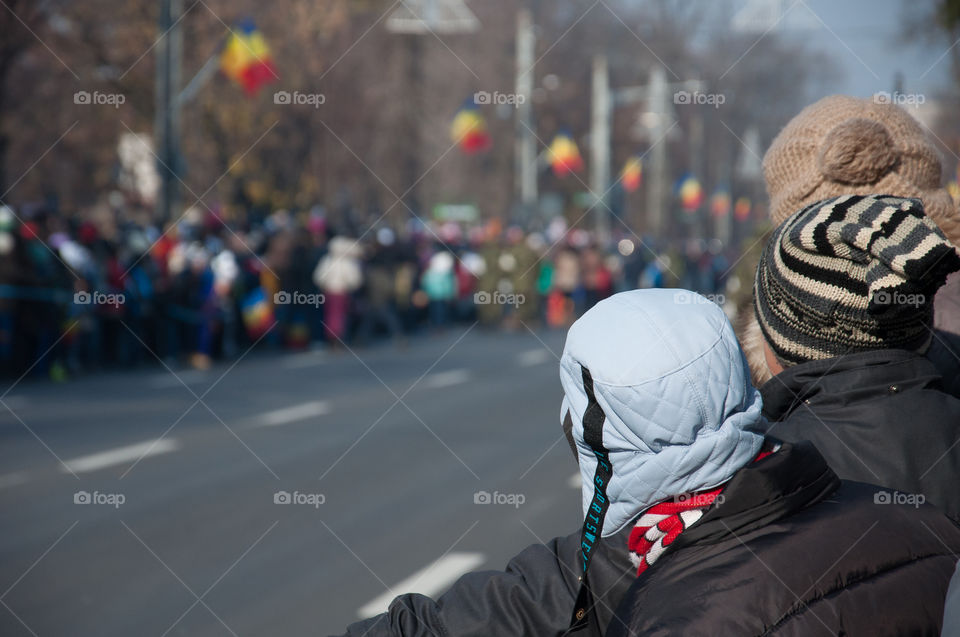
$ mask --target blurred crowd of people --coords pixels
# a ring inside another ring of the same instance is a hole
[[[8,375],[48,375],[57,381],[92,369],[128,367],[159,361],[208,368],[214,359],[235,357],[255,345],[291,348],[363,346],[379,340],[392,340],[401,346],[412,333],[441,330],[451,324],[478,321],[483,327],[517,329],[543,327],[564,328],[598,301],[618,291],[640,287],[684,287],[723,300],[728,268],[736,257],[716,241],[659,242],[634,236],[615,237],[603,242],[586,229],[570,228],[558,217],[539,232],[498,223],[421,222],[417,218],[399,227],[381,225],[348,232],[337,229],[320,207],[298,212],[279,210],[254,223],[227,222],[214,211],[191,208],[178,222],[163,226],[137,222],[117,197],[107,212],[87,221],[65,216],[49,205],[0,210],[0,368]]]

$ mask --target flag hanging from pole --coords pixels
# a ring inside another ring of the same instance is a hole
[[[716,218],[723,218],[727,216],[731,209],[731,197],[728,191],[724,189],[719,189],[711,196],[710,207],[710,213]]]
[[[685,174],[678,183],[677,192],[682,208],[688,212],[692,212],[700,208],[704,200],[703,189],[699,181],[692,174]]]
[[[254,96],[263,85],[278,79],[270,51],[261,32],[257,29],[252,20],[246,19],[232,29],[220,57],[220,67],[224,74],[242,87],[248,96]]]
[[[492,145],[486,122],[477,105],[472,97],[466,100],[456,114],[451,124],[450,132],[452,141],[459,145],[460,149],[467,154],[474,154],[488,149]]]
[[[739,221],[746,221],[750,216],[752,208],[750,199],[746,197],[739,197],[736,201],[734,208],[734,216]]]
[[[576,143],[568,132],[559,132],[552,141],[547,153],[549,162],[555,175],[562,178],[572,173],[582,170],[583,166],[583,161]]]
[[[627,160],[621,173],[621,183],[625,192],[634,192],[639,188],[642,183],[642,161],[640,157],[633,156]]]

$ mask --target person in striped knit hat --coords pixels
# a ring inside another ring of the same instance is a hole
[[[960,246],[960,212],[943,184],[943,168],[940,155],[920,123],[901,107],[883,99],[833,95],[824,98],[806,107],[781,130],[764,156],[763,169],[769,204],[770,218],[775,227],[805,206],[821,200],[846,194],[864,195],[880,193],[920,199],[928,216],[936,223],[954,247]],[[960,278],[959,274],[949,278],[934,299],[934,329],[937,335],[926,355],[943,374],[945,389],[960,398]],[[763,340],[747,297],[738,302],[736,325],[756,383],[759,387],[771,377],[763,352]],[[754,263],[744,268],[745,273],[755,270],[757,255],[752,253],[747,260]]]
[[[873,482],[905,492],[918,493],[960,521],[960,492],[954,487],[960,479],[960,401],[944,391],[939,371],[923,355],[938,337],[933,328],[933,298],[948,276],[960,270],[960,257],[918,199],[878,195],[845,195],[813,203],[796,212],[775,229],[761,256],[754,287],[755,318],[761,335],[765,362],[774,377],[761,386],[765,414],[772,423],[769,431],[786,441],[812,440],[841,478]]]
[[[923,353],[932,342],[933,297],[949,275],[960,269],[960,257],[925,211],[921,200],[873,195],[846,195],[810,204],[789,218],[775,230],[762,255],[754,287],[754,303],[758,322],[777,368],[859,352],[882,349],[902,349]]]

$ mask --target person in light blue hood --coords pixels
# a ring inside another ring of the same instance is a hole
[[[570,328],[560,365],[561,380],[565,393],[561,417],[571,416],[583,485],[583,506],[585,514],[590,510],[598,468],[597,456],[585,429],[592,419],[584,417],[592,410],[597,414],[607,458],[615,469],[604,487],[609,502],[600,536],[615,535],[647,508],[669,497],[710,488],[722,484],[759,453],[764,437],[758,432],[762,405],[760,395],[750,382],[749,368],[731,326],[720,307],[697,294],[683,290],[653,289],[620,293],[596,305]]]
[[[750,381],[749,368],[730,323],[719,306],[687,290],[652,289],[623,292],[595,305],[570,328],[560,364],[560,375],[565,394],[560,415],[572,437],[582,479],[582,501],[585,520],[581,542],[581,584],[571,623],[581,628],[596,620],[589,617],[596,604],[586,576],[592,554],[600,539],[614,536],[633,524],[640,514],[659,502],[687,494],[699,494],[723,484],[759,454],[765,439],[760,432],[762,400]],[[690,507],[683,520],[691,524],[713,500],[684,499]],[[639,568],[651,555],[631,545],[631,559]],[[660,538],[654,553],[662,552],[676,535]]]

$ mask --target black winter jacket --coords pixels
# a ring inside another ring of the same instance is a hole
[[[710,509],[695,525],[683,532],[655,563],[630,586],[607,633],[610,637],[766,635],[809,637],[819,635],[866,636],[939,635],[946,593],[960,547],[960,527],[929,505],[875,504],[876,487],[858,483],[841,483],[812,444],[805,442],[794,445],[787,444],[778,452],[739,470],[724,489],[724,501]]]
[[[435,601],[420,594],[401,595],[391,603],[387,613],[348,626],[345,637],[496,637],[529,636],[546,637],[563,635],[569,627],[579,586],[578,576],[580,572],[579,552],[582,535],[578,532],[544,544],[530,546],[511,560],[504,571],[483,571],[464,575],[443,595]],[[594,615],[603,629],[609,624],[618,603],[634,578],[636,568],[630,563],[627,542],[631,526],[600,542],[591,563],[590,578],[593,592],[598,598]],[[578,637],[599,637],[603,634],[592,629],[576,633]]]
[[[920,494],[955,520],[960,520],[960,401],[943,391],[939,373],[930,361],[917,354],[901,350],[880,350],[796,365],[783,371],[760,388],[764,404],[764,414],[770,422],[767,434],[786,441],[811,440],[841,479],[876,484],[902,492]]]

